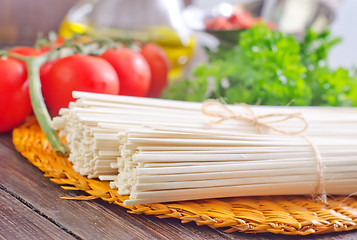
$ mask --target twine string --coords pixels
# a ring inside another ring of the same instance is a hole
[[[212,125],[213,124],[219,124],[227,120],[232,119],[240,121],[244,121],[250,124],[255,127],[258,133],[262,133],[262,128],[268,129],[286,135],[296,135],[304,139],[309,145],[312,149],[314,153],[316,161],[317,173],[317,179],[316,184],[313,195],[318,195],[320,188],[322,188],[321,193],[321,197],[320,199],[324,202],[326,202],[326,195],[324,186],[323,181],[323,167],[322,158],[317,146],[310,138],[302,134],[307,130],[309,125],[306,119],[300,115],[302,113],[273,113],[261,115],[256,115],[252,108],[246,104],[241,104],[239,105],[249,111],[249,115],[234,112],[230,108],[216,100],[208,100],[203,103],[201,110],[204,115],[209,116],[216,117],[219,119],[210,121]],[[279,123],[287,121],[292,119],[300,120],[303,124],[302,128],[295,131],[288,131],[280,129],[270,124]],[[210,107],[216,107],[225,111],[214,111],[207,109]]]
[[[202,113],[208,116],[217,117],[220,119],[216,120],[212,120],[211,123],[216,124],[222,123],[224,121],[231,119],[239,120],[247,122],[251,124],[256,128],[259,133],[261,133],[263,128],[269,129],[276,132],[287,135],[297,135],[302,133],[306,131],[308,127],[308,123],[305,118],[301,117],[301,113],[274,113],[262,115],[256,115],[250,106],[246,104],[239,104],[243,107],[249,111],[249,115],[238,113],[236,113],[229,108],[225,105],[215,100],[208,100],[203,103],[202,108]],[[298,119],[303,123],[303,127],[299,130],[293,131],[288,131],[280,129],[270,124],[277,123],[286,121],[292,119]],[[212,111],[208,110],[208,108],[214,106],[224,110],[226,113],[222,112]],[[272,119],[269,121],[263,121],[264,119],[268,119]]]
[[[307,141],[313,150],[315,157],[317,165],[317,175],[318,173],[317,182],[314,191],[313,195],[317,196],[321,186],[321,195],[320,200],[325,203],[327,202],[326,196],[327,196],[325,191],[324,182],[322,181],[323,177],[323,169],[322,158],[317,146],[311,139],[304,135],[299,136],[301,137],[306,141]]]

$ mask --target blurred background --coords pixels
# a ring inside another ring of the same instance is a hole
[[[357,64],[357,54],[352,54],[357,52],[357,30],[354,24],[357,23],[357,14],[354,13],[357,9],[357,1],[353,0],[329,0],[321,1],[299,0],[288,0],[244,1],[230,0],[225,2],[235,3],[240,2],[250,5],[251,9],[269,20],[276,21],[277,26],[281,31],[292,32],[297,35],[304,28],[309,25],[318,28],[329,26],[334,36],[339,36],[343,39],[342,43],[332,49],[329,60],[331,66],[341,66],[350,67]],[[74,9],[78,8],[79,3],[83,5],[83,2],[97,2],[94,0],[85,1],[69,0],[0,0],[0,47],[5,47],[17,45],[32,45],[35,41],[39,33],[43,33],[46,37],[49,31],[58,31],[66,16],[68,21],[68,12],[72,7],[72,14]],[[179,12],[183,17],[183,21],[188,30],[201,30],[199,20],[200,14],[212,14],[220,10],[216,7],[224,1],[210,0],[187,0],[185,1],[166,1],[178,3],[173,7],[178,8]],[[101,14],[106,13],[114,15],[114,17],[129,20],[134,19],[139,19],[144,12],[150,15],[150,11],[156,11],[159,9],[151,6],[161,1],[147,0],[142,1],[136,0],[131,1],[127,0],[121,1],[117,0],[119,10],[113,9],[102,10]],[[185,40],[185,33],[182,26],[175,26],[180,32],[181,40]],[[166,5],[165,10],[170,9],[170,5]],[[169,18],[176,14],[174,10]],[[174,24],[171,19],[169,24]],[[203,38],[198,38],[198,45],[199,41]],[[162,6],[158,6],[162,11]],[[131,9],[135,10],[134,14]]]
[[[0,46],[3,47],[15,45],[32,45],[34,42],[39,32],[43,32],[45,34],[52,30],[57,31],[64,17],[68,11],[77,1],[75,0],[0,0]]]

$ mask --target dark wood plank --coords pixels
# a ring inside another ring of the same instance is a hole
[[[49,221],[26,206],[13,196],[6,192],[0,189],[0,224],[1,228],[0,235],[0,239],[76,239],[64,231],[54,224]]]
[[[2,143],[5,147],[9,148],[13,148],[11,133],[9,131],[8,133],[4,133],[0,134],[0,143]]]
[[[8,191],[14,192],[41,212],[55,221],[60,223],[78,236],[85,239],[113,239],[118,237],[128,239],[182,239],[182,237],[189,239],[231,239],[232,235],[222,233],[206,226],[198,227],[194,225],[183,225],[177,220],[168,225],[166,220],[162,220],[151,216],[128,214],[125,209],[118,206],[104,203],[104,201],[71,201],[58,199],[62,196],[75,193],[64,190],[44,177],[40,171],[19,155],[9,142],[11,137],[7,134],[0,137],[0,177],[0,184],[4,186]]]
[[[112,239],[116,238],[123,239],[233,239],[250,240],[255,239],[259,240],[272,239],[282,240],[285,239],[302,239],[298,236],[290,236],[270,234],[250,234],[238,233],[226,234],[218,230],[212,229],[206,226],[198,226],[194,223],[182,224],[176,219],[159,219],[153,216],[137,215],[127,213],[125,209],[113,204],[110,204],[100,200],[90,201],[76,201],[60,200],[59,197],[78,194],[76,192],[66,191],[61,188],[44,177],[40,171],[29,163],[16,152],[11,143],[11,138],[10,134],[0,135],[0,184],[7,188],[7,190],[16,193],[50,219],[59,223],[80,238],[87,239]],[[338,240],[357,239],[357,231],[350,231],[350,232],[305,236],[304,239],[331,239]]]

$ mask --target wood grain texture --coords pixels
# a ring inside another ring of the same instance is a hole
[[[58,199],[61,196],[75,195],[76,192],[65,191],[45,177],[43,177],[42,173],[19,155],[13,147],[8,145],[9,135],[0,137],[0,184],[4,186],[7,190],[17,194],[36,209],[50,218],[60,223],[76,235],[84,239],[114,239],[121,235],[120,239],[182,239],[183,236],[188,239],[230,239],[233,237],[229,234],[225,234],[205,226],[199,227],[192,225],[186,225],[183,227],[175,227],[183,225],[177,220],[168,225],[166,220],[162,220],[155,217],[140,215],[128,214],[125,209],[115,205],[106,204],[102,201],[71,201]]]
[[[5,191],[0,189],[0,224],[1,228],[0,235],[0,239],[76,239],[64,231],[54,224],[49,221],[45,218],[38,214]]]
[[[77,192],[63,190],[56,184],[52,183],[49,179],[44,177],[42,173],[17,153],[12,144],[10,134],[4,134],[0,136],[0,184],[8,191],[15,194],[33,207],[33,209],[45,216],[52,225],[56,224],[72,234],[79,239],[230,239],[251,240],[255,239],[259,240],[274,239],[280,240],[287,239],[326,239],[338,240],[357,239],[357,231],[322,235],[300,236],[290,236],[270,234],[253,234],[235,233],[227,234],[218,230],[212,229],[206,226],[198,226],[194,223],[181,224],[178,219],[160,219],[154,216],[137,215],[127,213],[125,209],[113,204],[108,203],[100,200],[90,201],[72,201],[59,199],[60,196],[77,195]],[[19,219],[10,217],[12,223],[17,224]]]

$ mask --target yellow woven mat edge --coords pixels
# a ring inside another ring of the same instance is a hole
[[[89,194],[88,196],[68,197],[62,199],[87,200],[99,198],[111,203],[127,208],[129,213],[154,215],[160,218],[178,218],[183,223],[194,221],[198,225],[207,225],[213,228],[220,228],[225,232],[235,232],[258,233],[269,232],[278,234],[299,235],[317,234],[352,230],[357,228],[357,197],[346,197],[328,198],[328,205],[305,196],[244,197],[188,201],[160,204],[148,204],[129,206],[124,206],[123,201],[129,197],[119,195],[117,191],[110,189],[108,182],[87,178],[74,171],[70,162],[65,158],[57,156],[53,151],[49,143],[34,119],[30,119],[28,122],[13,131],[13,143],[18,151],[34,165],[44,172],[44,176],[68,190],[81,190]]]

